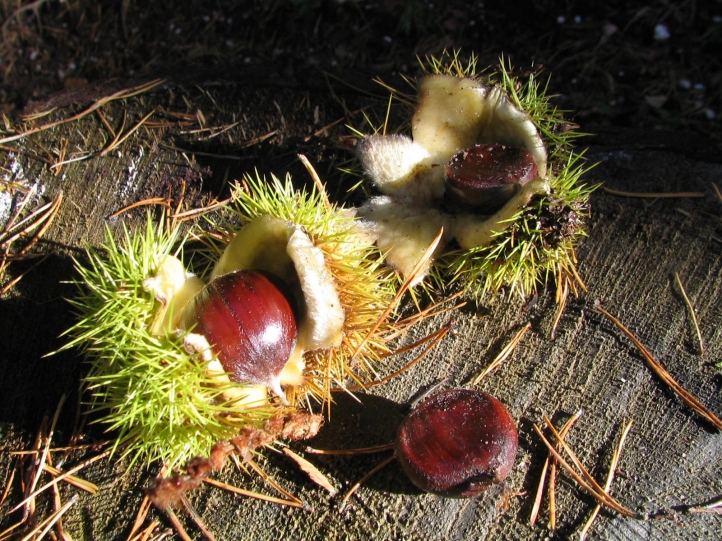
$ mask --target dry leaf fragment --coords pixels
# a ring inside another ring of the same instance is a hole
[[[283,451],[286,455],[295,461],[302,471],[306,473],[312,481],[326,490],[332,497],[337,493],[337,489],[331,484],[330,480],[309,461],[285,447]]]

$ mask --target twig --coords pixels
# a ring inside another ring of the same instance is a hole
[[[665,383],[690,407],[718,430],[722,431],[722,421],[713,413],[708,409],[694,396],[683,388],[652,355],[642,343],[616,318],[610,313],[599,306],[595,307],[613,322],[634,344],[643,356],[654,373]]]
[[[472,382],[472,385],[478,385],[484,377],[506,360],[516,347],[526,333],[532,326],[531,322],[528,322],[520,329],[483,372],[476,377]]]
[[[626,422],[618,443],[612,456],[606,481],[604,487],[604,491],[608,493],[611,487],[621,452],[628,434],[633,424],[632,419]],[[580,532],[580,541],[584,541],[588,532],[601,509],[601,505],[598,504],[585,524]]]
[[[704,354],[704,348],[703,341],[700,329],[694,308],[688,296],[682,283],[678,273],[675,272],[675,278],[684,299],[686,305],[688,309],[697,335],[699,346],[700,354]]]

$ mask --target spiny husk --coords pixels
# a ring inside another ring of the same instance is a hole
[[[333,277],[345,314],[343,337],[340,347],[306,352],[306,379],[303,385],[288,390],[288,398],[293,405],[310,404],[309,398],[327,407],[331,400],[331,387],[344,387],[350,382],[362,384],[376,378],[378,364],[389,351],[384,337],[394,329],[392,323],[383,323],[357,353],[358,347],[393,299],[396,282],[389,274],[377,249],[370,244],[358,228],[353,212],[332,204],[314,186],[310,191],[294,189],[289,175],[283,182],[273,175],[269,181],[257,175],[247,177],[233,188],[232,201],[228,207],[240,222],[241,227],[259,217],[269,215],[301,226],[316,247],[322,251],[327,268]],[[211,218],[210,230],[217,233],[200,239],[211,248],[210,259],[216,259],[240,228],[227,220]]]
[[[79,321],[65,333],[72,339],[62,350],[79,347],[91,365],[83,382],[90,399],[87,405],[95,420],[117,435],[113,446],[134,461],[152,462],[159,459],[172,466],[198,455],[205,455],[218,440],[235,435],[241,427],[251,424],[260,425],[274,412],[272,407],[245,409],[230,405],[221,399],[224,386],[209,378],[203,365],[182,348],[183,336],[156,337],[150,334],[149,326],[159,308],[154,296],[143,288],[143,280],[155,274],[159,261],[172,252],[177,242],[177,230],[167,234],[162,226],[156,226],[149,217],[144,231],[129,232],[125,227],[118,242],[107,229],[102,249],[87,248],[87,262],[74,261],[79,275],[77,296],[70,301],[77,312]]]
[[[549,165],[548,178],[551,190],[548,195],[534,197],[529,205],[514,216],[508,228],[495,234],[489,246],[451,250],[435,260],[429,273],[434,283],[442,289],[450,283],[459,283],[477,300],[506,288],[524,297],[534,292],[551,277],[557,280],[576,281],[574,248],[582,237],[586,236],[585,220],[589,215],[588,198],[597,186],[584,185],[582,175],[588,169],[583,153],[575,153],[572,148],[573,141],[584,134],[575,131],[559,109],[552,102],[553,96],[547,95],[547,84],[541,84],[533,73],[523,79],[512,76],[502,57],[498,70],[479,70],[476,56],[472,55],[464,61],[458,52],[449,53],[445,50],[442,56],[419,59],[423,73],[431,75],[450,75],[455,77],[475,79],[485,84],[501,87],[512,104],[531,119],[546,145]],[[403,92],[382,83],[394,99],[412,111],[416,106],[416,80],[408,78],[412,92]],[[408,132],[410,126],[399,126],[399,131]],[[372,126],[374,134],[383,131]],[[384,125],[383,133],[392,132]]]

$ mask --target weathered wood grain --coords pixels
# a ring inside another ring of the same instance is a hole
[[[722,414],[722,371],[714,364],[722,360],[722,205],[710,186],[722,178],[722,164],[694,159],[714,155],[713,151],[693,155],[657,145],[616,144],[608,132],[588,150],[589,161],[598,163],[586,180],[629,191],[704,191],[705,199],[630,199],[595,192],[589,236],[578,249],[579,269],[590,290],[569,303],[553,342],[548,337],[555,307],[550,287],[530,309],[523,299],[501,297],[457,311],[454,332],[417,367],[356,402],[340,395],[330,423],[313,444],[320,447],[351,447],[388,442],[408,402],[417,392],[446,378],[448,387],[468,384],[527,320],[534,326],[508,360],[478,385],[506,403],[520,426],[520,449],[516,468],[505,484],[473,500],[451,500],[418,493],[396,465],[386,468],[361,489],[343,513],[284,456],[266,451],[262,467],[307,502],[314,512],[287,509],[206,487],[190,497],[218,539],[508,539],[567,538],[581,526],[595,504],[563,473],[558,483],[559,528],[555,534],[546,529],[546,506],[536,527],[527,524],[545,452],[531,427],[546,414],[560,422],[579,409],[585,412],[567,439],[593,474],[602,481],[624,419],[634,420],[611,493],[628,508],[645,514],[677,509],[679,517],[637,521],[602,512],[592,532],[600,539],[721,539],[720,517],[682,514],[684,506],[706,502],[722,495],[722,435],[706,424],[654,377],[633,345],[593,306],[599,301],[627,325],[680,382],[718,415]],[[47,158],[67,143],[67,153],[102,150],[112,139],[96,114],[5,146],[0,156],[3,173],[38,185],[39,201],[49,200],[62,190],[66,199],[54,227],[46,234],[41,250],[52,255],[0,301],[2,379],[0,385],[0,478],[5,479],[13,462],[7,451],[27,446],[45,413],[52,413],[61,394],[74,392],[83,367],[74,352],[42,358],[63,343],[57,337],[73,320],[63,297],[73,293],[71,256],[81,256],[83,244],[97,245],[105,228],[135,227],[144,214],[144,209],[110,221],[107,217],[125,205],[149,197],[178,194],[185,180],[188,200],[198,206],[223,193],[223,183],[255,169],[264,174],[292,172],[296,181],[308,178],[294,156],[301,150],[315,163],[333,198],[343,197],[348,183],[333,171],[349,154],[336,146],[349,118],[325,131],[321,128],[368,104],[383,112],[385,103],[337,86],[333,94],[321,86],[271,84],[260,78],[251,83],[173,84],[102,110],[116,131],[126,111],[126,130],[156,107],[150,122],[168,121],[169,126],[142,126],[115,151],[61,166],[58,173],[35,155]],[[64,520],[74,539],[121,539],[127,535],[150,472],[110,460],[82,472],[102,488],[97,496],[84,495]],[[343,491],[385,456],[310,457]],[[686,305],[673,282],[677,271],[696,309],[706,349],[700,356]],[[266,491],[261,481],[228,467],[219,477],[245,488]],[[67,437],[75,416],[72,399],[65,409],[58,438]],[[66,103],[49,118],[65,117],[90,105],[85,102]],[[414,331],[409,342],[449,321],[446,314]],[[203,128],[234,126],[213,137]],[[389,370],[405,363],[405,359],[392,359]],[[89,428],[90,437],[103,437],[97,429]],[[262,143],[243,145],[270,134]],[[3,527],[19,517],[2,518]]]

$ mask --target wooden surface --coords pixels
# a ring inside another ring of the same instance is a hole
[[[595,192],[588,238],[578,248],[579,269],[590,291],[570,301],[554,340],[548,339],[555,308],[551,286],[531,308],[524,300],[502,296],[457,311],[455,331],[417,367],[356,402],[340,395],[331,421],[312,445],[321,447],[347,448],[389,442],[408,402],[422,390],[444,379],[446,387],[468,386],[520,327],[531,320],[533,327],[507,361],[477,386],[506,402],[520,429],[518,464],[507,482],[474,500],[452,500],[418,493],[395,464],[384,469],[361,489],[344,512],[279,453],[264,452],[263,468],[310,505],[314,512],[286,509],[205,486],[190,497],[217,539],[509,539],[568,538],[584,523],[595,503],[562,473],[557,484],[558,531],[548,530],[546,504],[536,526],[527,525],[546,450],[531,426],[547,414],[559,424],[581,408],[583,415],[567,439],[596,478],[602,481],[625,418],[634,420],[611,493],[627,507],[642,514],[669,511],[669,517],[640,521],[602,512],[593,529],[595,539],[720,539],[722,524],[719,516],[685,514],[685,506],[707,503],[722,496],[722,435],[701,420],[653,375],[629,340],[593,307],[599,302],[622,320],[683,385],[718,415],[722,415],[722,370],[714,364],[722,360],[722,204],[709,183],[722,180],[722,163],[701,160],[719,155],[711,144],[707,153],[691,153],[676,142],[685,136],[648,144],[626,131],[621,145],[608,130],[602,138],[590,139],[589,162],[599,162],[586,179],[615,189],[644,192],[703,191],[702,199],[634,199]],[[198,206],[222,191],[222,184],[256,168],[263,174],[292,172],[296,181],[308,181],[294,154],[302,151],[316,164],[334,199],[345,193],[345,184],[334,171],[350,155],[336,147],[348,118],[324,132],[322,128],[369,104],[383,115],[385,103],[337,86],[332,94],[321,86],[269,83],[261,78],[249,84],[172,84],[102,109],[108,121],[117,131],[127,110],[126,131],[156,107],[152,121],[188,119],[188,126],[142,127],[113,152],[64,165],[58,173],[32,154],[47,157],[67,145],[66,160],[75,152],[104,149],[111,138],[96,114],[3,147],[0,159],[4,174],[36,185],[41,203],[64,191],[64,206],[40,248],[50,256],[0,301],[2,377],[0,381],[0,479],[6,479],[14,460],[7,452],[28,446],[46,413],[51,415],[62,393],[70,393],[56,437],[58,446],[66,442],[75,417],[76,390],[83,367],[75,352],[42,358],[63,343],[57,337],[73,320],[63,297],[72,295],[72,261],[84,244],[97,245],[104,227],[136,226],[144,211],[108,221],[109,214],[134,201],[178,191],[185,180],[188,200]],[[125,465],[112,459],[83,470],[83,476],[102,487],[96,497],[83,494],[64,520],[74,539],[123,539],[128,533],[148,480],[157,469],[125,471]],[[384,457],[310,457],[343,492]],[[678,273],[696,310],[706,348],[701,356],[689,314],[673,278]],[[272,493],[258,478],[228,467],[218,477],[244,488]],[[72,100],[37,124],[70,116],[88,106],[91,93]],[[414,331],[406,340],[410,342],[448,322],[448,313]],[[236,124],[218,136],[198,129]],[[407,356],[390,360],[388,373],[407,362]],[[3,528],[19,518],[17,513],[1,518]],[[89,439],[103,437],[98,428],[87,429]],[[263,143],[243,145],[270,134]],[[18,262],[15,274],[29,266]],[[82,455],[67,459],[73,465]]]

